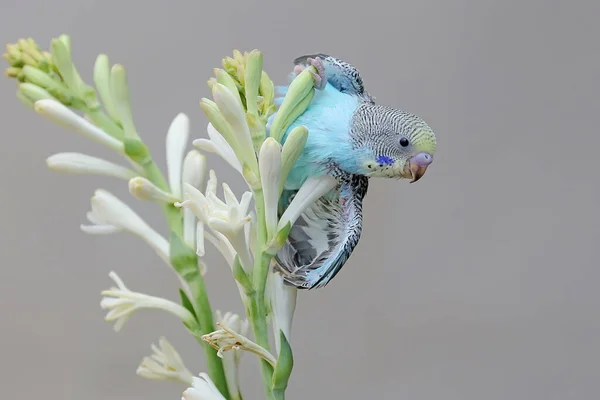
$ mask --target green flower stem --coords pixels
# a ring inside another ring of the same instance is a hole
[[[229,394],[222,360],[217,356],[217,351],[207,343],[201,340],[201,336],[210,333],[214,331],[213,316],[204,280],[200,273],[194,275],[186,280],[190,286],[193,296],[193,301],[200,330],[199,334],[194,336],[204,349],[207,361],[207,367],[209,375],[216,386],[225,398],[229,398]],[[183,237],[183,219],[181,210],[170,204],[163,204],[163,210],[171,231],[180,237]],[[142,165],[146,178],[163,190],[168,191],[170,190],[167,182],[162,173],[154,161],[150,159]],[[194,256],[194,265],[190,266],[191,269],[197,269],[197,260]]]
[[[217,351],[206,342],[201,340],[201,336],[210,333],[214,331],[213,316],[211,307],[209,301],[204,280],[201,274],[197,274],[194,279],[188,281],[191,287],[193,293],[194,303],[196,306],[196,312],[200,330],[199,335],[195,335],[196,339],[203,347],[206,355],[208,372],[215,385],[225,398],[230,398],[222,360],[217,356]]]
[[[270,263],[272,257],[264,252],[267,238],[265,220],[264,197],[262,189],[254,190],[254,200],[256,209],[257,221],[257,233],[255,265],[253,271],[253,280],[254,292],[251,298],[249,315],[251,324],[253,329],[256,343],[269,351],[268,329],[266,318],[265,289]],[[267,398],[272,399],[273,395],[271,390],[271,386],[273,371],[273,367],[267,362],[261,359],[261,370]]]
[[[265,315],[264,312],[264,307],[261,312],[256,294],[249,301],[250,304],[247,313],[248,317],[253,329],[256,343],[268,350],[268,333]],[[271,385],[273,372],[273,367],[268,362],[261,358],[259,359],[262,377],[267,399],[272,399]]]

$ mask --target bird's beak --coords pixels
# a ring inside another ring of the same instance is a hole
[[[410,170],[412,174],[412,180],[409,182],[412,183],[416,182],[423,177],[427,169],[427,166],[423,167],[416,164],[410,164]]]
[[[411,183],[416,182],[423,177],[428,167],[434,159],[430,154],[422,152],[413,157],[409,161],[409,167],[412,177]]]

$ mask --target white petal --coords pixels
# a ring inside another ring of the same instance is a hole
[[[191,150],[186,156],[183,163],[183,173],[182,182],[189,184],[203,192],[205,189],[207,178],[207,162],[206,157],[196,150]]]
[[[102,235],[114,234],[115,233],[122,232],[122,229],[111,225],[80,225],[80,229],[85,233],[89,234]]]
[[[207,196],[211,193],[216,196],[218,181],[215,171],[211,169],[209,172],[209,178],[207,183],[207,187],[205,193]]]
[[[169,183],[172,193],[177,197],[181,197],[182,168],[185,149],[187,145],[189,133],[189,118],[184,114],[180,112],[173,120],[168,130],[166,141],[166,157]]]
[[[91,200],[92,210],[93,214],[105,222],[133,232],[139,232],[148,229],[148,225],[127,205],[106,190],[98,189],[95,193]]]
[[[245,230],[230,226],[220,220],[214,219],[210,219],[209,224],[212,228],[226,236],[232,247],[239,256],[241,264],[246,271],[251,271],[252,269],[253,263],[251,255],[251,250],[246,240]]]
[[[207,192],[207,199],[211,206],[217,211],[221,211],[225,212],[229,209],[226,204],[217,197],[215,193],[211,192]]]
[[[208,222],[209,227],[223,234],[228,237],[234,235],[236,227],[228,221],[224,220],[220,218],[209,217]]]
[[[164,337],[160,337],[158,346],[152,344],[151,347],[153,352],[151,356],[143,358],[136,371],[136,374],[147,379],[166,380],[178,380],[190,386],[193,382],[193,376],[186,367],[181,357],[170,343]]]
[[[120,278],[116,272],[112,271],[109,272],[109,277],[116,283],[119,289],[124,290],[128,290],[121,278]]]
[[[78,174],[93,174],[109,176],[125,179],[129,179],[137,175],[134,171],[114,163],[99,158],[79,153],[59,153],[51,156],[47,159],[47,164],[50,169],[60,172]]]
[[[184,391],[182,396],[182,400],[225,400],[208,375],[204,373],[200,373],[198,377],[194,377],[192,386]]]
[[[225,259],[230,267],[230,269],[233,265],[233,263],[236,253],[235,251],[225,236],[220,233],[215,231],[214,235],[209,232],[204,232],[205,237],[221,254]]]
[[[199,257],[203,257],[205,255],[204,234],[204,225],[202,221],[197,222],[196,231],[196,253]]]
[[[210,140],[206,139],[197,139],[192,142],[194,146],[208,152],[215,153],[225,160],[228,164],[240,173],[242,173],[242,168],[241,164],[232,148],[219,132],[214,127],[210,122],[207,128],[207,130]]]
[[[129,190],[132,195],[139,200],[150,201],[163,202],[172,204],[180,200],[178,196],[164,191],[151,182],[147,179],[142,177],[134,177],[129,182]]]
[[[291,286],[285,285],[281,274],[274,271],[270,271],[268,279],[268,289],[273,316],[273,322],[272,327],[275,340],[277,354],[279,354],[280,348],[280,329],[284,334],[289,342],[291,339],[291,332],[292,322],[296,305],[297,289]]]
[[[208,139],[203,138],[199,138],[192,141],[193,146],[210,153],[219,154],[218,149],[214,142]]]
[[[208,206],[208,202],[204,195],[199,190],[192,186],[184,182],[184,193],[186,200],[181,203],[174,203],[175,207],[180,207],[189,208],[195,215],[198,219],[206,222],[208,218],[208,215],[206,210]]]
[[[223,183],[222,185],[223,189],[223,196],[225,200],[225,204],[226,204],[228,208],[237,207],[239,207],[239,203],[236,197],[227,183]]]
[[[167,240],[155,231],[138,215],[133,210],[120,200],[106,190],[97,189],[91,201],[94,218],[97,218],[105,222],[105,224],[114,226],[130,232],[138,236],[147,242],[165,262],[169,263],[169,244]]]
[[[242,196],[240,203],[240,210],[243,215],[247,214],[251,202],[253,198],[253,196],[251,192],[245,192]]]
[[[300,188],[296,195],[283,214],[280,219],[278,230],[281,229],[289,222],[293,225],[302,212],[314,202],[334,188],[337,184],[337,180],[331,176],[326,175],[318,177],[309,177]]]
[[[62,126],[72,129],[81,134],[122,154],[124,150],[124,146],[122,142],[116,139],[105,132],[71,110],[67,107],[55,100],[49,99],[40,100],[35,103],[35,110],[53,122]]]
[[[249,127],[247,123],[245,113],[240,102],[235,97],[227,87],[219,83],[213,85],[213,98],[223,116],[229,123],[233,131],[236,135],[236,140],[239,145],[240,158],[250,164],[256,162],[255,157],[253,144],[251,139]]]
[[[183,231],[184,241],[189,247],[194,248],[195,243],[196,229],[196,218],[193,211],[188,208],[183,208]]]
[[[128,321],[131,316],[132,315],[127,315],[125,316],[120,318],[115,322],[114,329],[117,332],[121,331],[126,322]]]
[[[227,141],[217,129],[210,122],[207,127],[207,133],[210,139],[216,148],[218,154],[228,162],[233,167],[241,173],[242,169],[241,164],[235,153],[233,149]]]
[[[271,238],[276,234],[277,222],[278,205],[281,170],[281,146],[274,138],[267,138],[262,145],[259,154],[259,168],[264,197],[265,213],[265,219],[268,237]]]

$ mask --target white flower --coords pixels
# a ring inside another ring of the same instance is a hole
[[[282,229],[289,221],[292,226],[302,213],[302,212],[314,202],[334,188],[338,184],[336,179],[327,175],[317,177],[309,177],[303,184],[281,217],[278,226],[278,230]]]
[[[275,340],[277,355],[280,351],[280,330],[283,332],[288,342],[291,340],[291,330],[293,317],[296,306],[297,288],[290,286],[284,284],[283,279],[280,273],[275,271],[271,270],[268,277],[267,290],[269,299],[271,304],[272,320],[272,327]]]
[[[182,358],[172,345],[162,336],[157,347],[154,343],[151,347],[153,352],[151,356],[143,358],[136,371],[136,374],[147,379],[160,380],[170,380],[179,381],[188,385],[193,384],[193,376],[184,364]]]
[[[193,381],[192,386],[187,389],[183,392],[182,400],[226,400],[224,396],[218,390],[210,378],[206,373],[202,373],[197,377],[193,377]]]
[[[277,361],[274,356],[265,349],[239,333],[217,322],[217,326],[221,327],[221,329],[202,336],[202,339],[216,349],[218,357],[223,357],[225,352],[235,350],[242,350],[254,353],[268,362],[273,366],[275,366]]]
[[[123,282],[116,273],[111,271],[109,275],[118,286],[101,292],[103,298],[100,304],[102,309],[106,309],[110,310],[105,317],[106,322],[116,321],[114,327],[115,331],[119,331],[127,321],[137,310],[144,309],[156,309],[166,311],[176,316],[185,323],[191,325],[195,324],[195,317],[186,309],[180,305],[169,300],[140,293],[133,292],[126,287]]]
[[[274,138],[267,138],[262,145],[259,154],[259,168],[263,193],[265,209],[265,219],[268,238],[270,239],[275,235],[277,226],[277,217],[282,160],[281,159],[281,146]]]
[[[179,113],[173,120],[168,130],[166,138],[166,156],[168,175],[168,179],[171,191],[176,197],[180,198],[182,194],[181,192],[182,176],[182,168],[185,149],[187,145],[189,133],[189,119],[185,114]]]
[[[66,152],[55,154],[47,158],[47,164],[50,169],[60,172],[76,174],[92,174],[110,176],[123,179],[130,179],[138,175],[135,171],[103,159],[79,153]]]
[[[97,127],[56,100],[50,99],[39,100],[35,104],[35,110],[40,114],[57,124],[71,129],[122,154],[124,151],[124,147],[123,143]]]
[[[82,225],[81,228],[84,232],[91,234],[108,234],[122,231],[126,231],[132,233],[141,238],[149,244],[166,263],[170,264],[169,255],[169,242],[149,226],[145,221],[123,202],[107,191],[98,188],[91,200],[91,204],[92,210],[87,215],[88,220],[94,225]]]
[[[245,233],[245,226],[251,219],[249,212],[249,208],[252,197],[251,192],[245,192],[239,202],[227,184],[223,184],[225,202],[221,201],[216,194],[216,189],[217,181],[215,173],[211,169],[209,180],[207,186],[206,195],[201,192],[197,189],[188,184],[184,184],[184,197],[185,201],[181,203],[175,203],[175,206],[180,207],[189,208],[204,225],[209,227],[214,231],[220,233],[226,237],[239,256],[243,266],[246,268],[251,268],[252,262]],[[202,247],[198,244],[197,248]]]
[[[170,203],[178,202],[179,198],[161,189],[147,179],[139,176],[131,179],[128,186],[132,196],[140,200]]]
[[[182,182],[190,185],[202,191],[205,191],[207,171],[206,164],[206,159],[199,151],[193,150],[186,155],[183,163]],[[200,224],[196,224],[196,220],[195,216],[191,210],[187,208],[183,210],[184,216],[184,240],[189,247],[196,249],[199,256],[204,256],[204,241],[201,237],[196,243],[196,237],[203,234],[204,229]],[[201,248],[197,248],[197,243],[201,244]]]
[[[226,378],[229,391],[232,396],[239,394],[239,381],[238,379],[239,363],[243,353],[238,350],[233,350],[222,353],[223,364]],[[218,309],[216,312],[216,319],[218,323],[244,336],[248,335],[249,329],[249,323],[247,319],[241,320],[238,314],[228,312],[223,315]]]
[[[241,174],[242,172],[242,168],[241,164],[232,148],[222,135],[214,127],[210,122],[207,128],[209,139],[200,138],[193,141],[193,145],[205,151],[217,154],[227,162],[227,163]]]

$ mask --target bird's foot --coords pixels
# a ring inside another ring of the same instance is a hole
[[[317,57],[318,58],[308,58],[307,60],[310,64],[312,66],[317,70],[317,74],[311,71],[310,72],[314,79],[315,83],[314,87],[318,90],[323,90],[327,83],[327,78],[324,65],[321,59]],[[299,65],[295,65],[294,71],[296,75],[300,74],[307,66]]]

